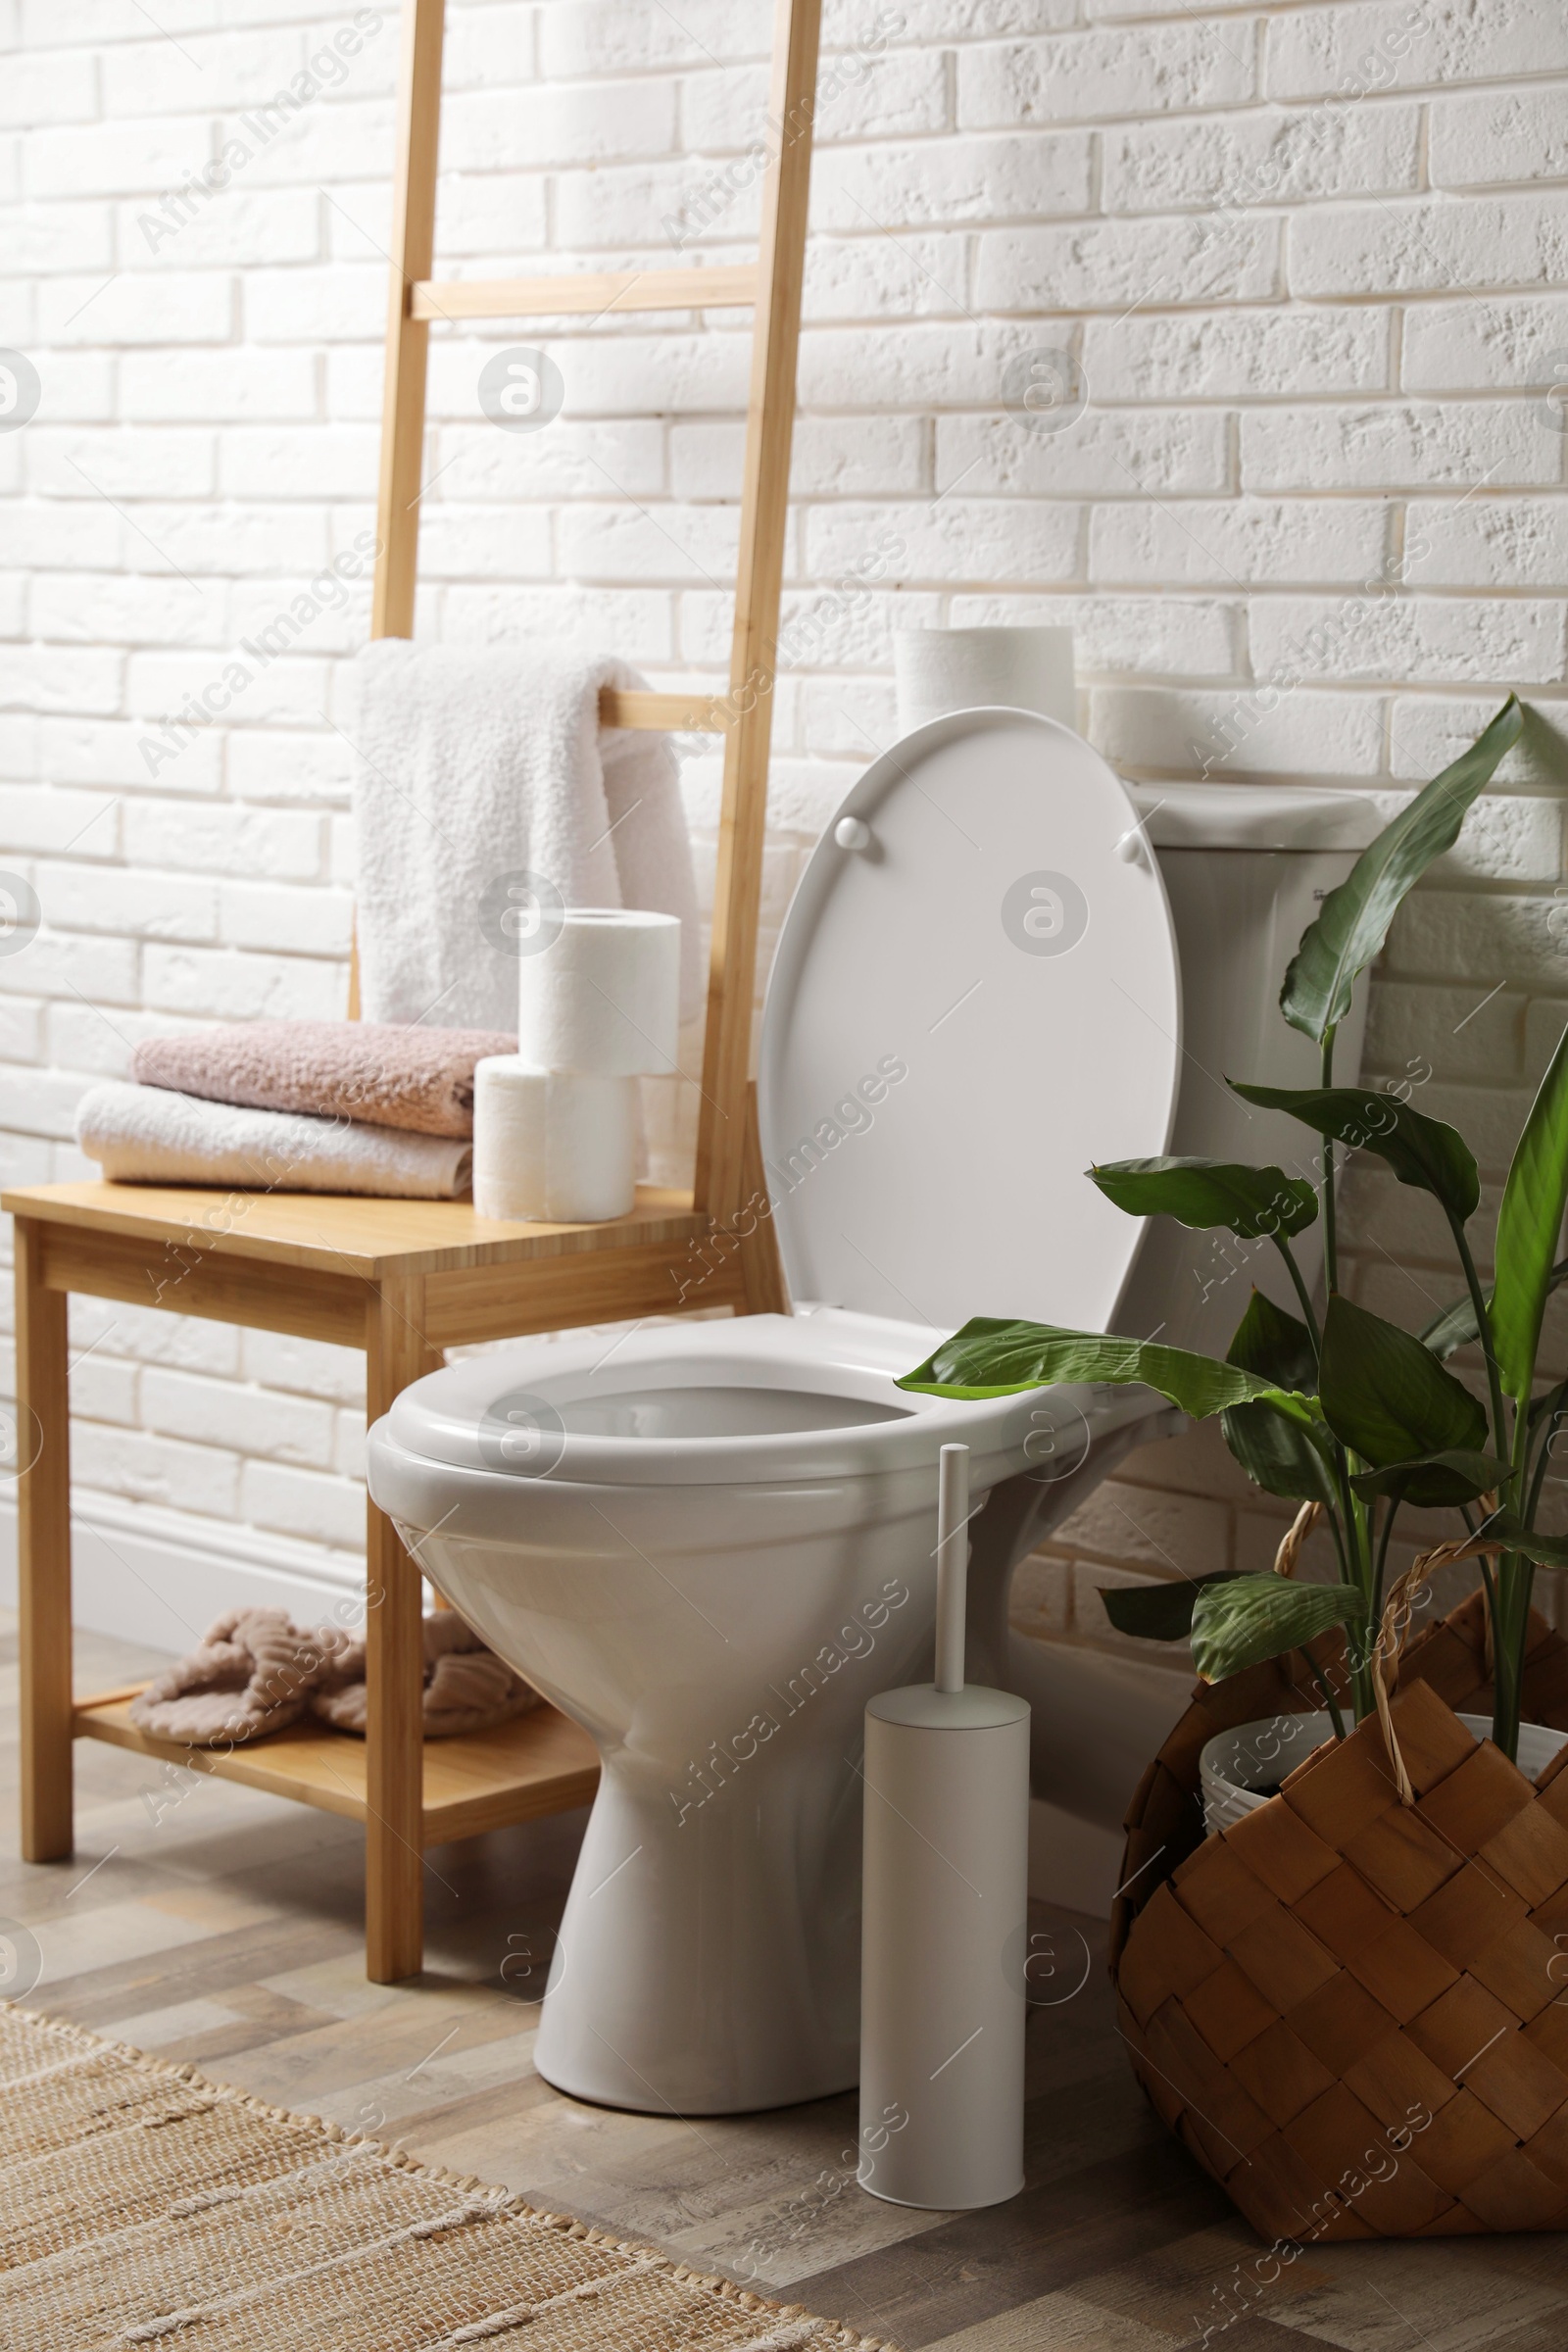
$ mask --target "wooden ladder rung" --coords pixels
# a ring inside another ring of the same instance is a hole
[[[478,318],[739,307],[753,305],[758,293],[758,270],[751,265],[637,271],[566,273],[518,279],[416,281],[411,285],[409,316],[417,320]]]
[[[686,695],[606,688],[601,690],[599,711],[601,725],[647,731],[722,733],[725,722],[711,695]]]

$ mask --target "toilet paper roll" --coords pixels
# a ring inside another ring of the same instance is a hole
[[[519,1056],[494,1056],[476,1063],[474,1087],[473,1201],[478,1215],[504,1220],[601,1221],[627,1213],[634,1203],[638,1092],[635,1079],[554,1072],[537,1068]]]
[[[560,929],[538,952],[519,958],[518,1055],[536,1069],[610,1077],[669,1074],[676,1068],[681,929],[678,917],[644,910],[574,908],[565,910]]]
[[[1073,633],[1070,627],[1030,625],[945,629],[904,628],[893,633],[898,718],[903,733],[953,710],[998,706],[1037,711],[1077,729]]]

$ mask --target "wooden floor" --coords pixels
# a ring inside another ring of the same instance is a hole
[[[757,2118],[684,2123],[597,2110],[556,2094],[532,2071],[534,2003],[584,1817],[564,1817],[433,1851],[426,1876],[430,1965],[417,1984],[381,1989],[364,1982],[360,1934],[362,1864],[354,1826],[234,1786],[202,1781],[101,1745],[78,1743],[78,1852],[73,1863],[28,1869],[14,1858],[15,1644],[7,1623],[2,1650],[7,1832],[0,1873],[0,1933],[21,1957],[27,2005],[201,2067],[255,2093],[401,2142],[411,2150],[814,2309],[914,2352],[1160,2352],[1223,2341],[1227,2352],[1563,2352],[1568,2342],[1568,2240],[1531,2236],[1321,2250],[1278,2266],[1151,2116],[1115,2037],[1094,1924],[1041,1911],[1059,1957],[1061,1999],[1031,2018],[1028,2187],[1007,2207],[956,2219],[884,2206],[858,2190],[846,2158],[857,2125],[851,2097]],[[158,1660],[126,1644],[79,1638],[80,1689],[120,1683]]]

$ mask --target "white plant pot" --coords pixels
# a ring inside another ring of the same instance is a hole
[[[1200,1766],[1207,1835],[1212,1836],[1237,1824],[1267,1801],[1282,1782],[1317,1747],[1333,1737],[1333,1722],[1324,1710],[1255,1720],[1215,1736],[1201,1748]],[[1526,1777],[1534,1780],[1568,1741],[1568,1734],[1528,1722],[1520,1726],[1517,1762]],[[1462,1712],[1457,1719],[1479,1740],[1491,1739],[1491,1717]]]

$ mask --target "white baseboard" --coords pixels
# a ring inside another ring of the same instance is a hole
[[[243,1604],[283,1607],[304,1624],[355,1622],[363,1613],[364,1566],[350,1557],[252,1529],[191,1520],[177,1513],[89,1494],[78,1494],[73,1511],[73,1615],[76,1626],[175,1654],[187,1652],[220,1612]],[[0,1598],[13,1607],[16,1601],[17,1513],[14,1498],[0,1499]]]
[[[1029,1894],[1033,1899],[1107,1921],[1121,1881],[1124,1840],[1123,1833],[1109,1831],[1076,1817],[1044,1800],[1033,1798],[1030,1804],[1029,1844]]]

